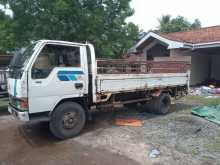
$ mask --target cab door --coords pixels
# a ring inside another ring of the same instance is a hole
[[[88,93],[88,77],[87,62],[86,53],[83,46],[75,45],[66,45],[60,44],[46,43],[40,52],[37,56],[33,64],[29,73],[28,92],[29,112],[32,113],[51,111],[59,101],[65,98],[70,98],[81,97]]]

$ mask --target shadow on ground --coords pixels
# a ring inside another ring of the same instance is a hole
[[[19,131],[28,144],[32,146],[38,146],[38,147],[51,145],[56,143],[60,141],[52,135],[49,128],[49,122],[30,122],[28,123],[23,124],[19,127]]]
[[[9,114],[7,107],[0,107],[0,116],[10,115]]]
[[[190,110],[192,106],[180,101],[171,106],[170,114],[164,116],[148,113],[144,111],[144,107],[129,107],[111,110],[93,112],[91,121],[87,121],[85,127],[79,137],[63,141],[58,140],[51,134],[48,122],[35,122],[21,123],[9,116],[7,110],[7,106],[0,110],[0,129],[3,136],[1,136],[0,150],[4,150],[4,153],[0,154],[0,165],[2,159],[11,164],[19,164],[19,160],[24,159],[28,154],[29,159],[26,159],[26,165],[35,160],[35,162],[46,164],[45,161],[49,164],[65,164],[64,159],[73,165],[73,160],[77,160],[76,164],[94,164],[86,162],[91,159],[95,160],[101,164],[129,164],[136,164],[129,159],[132,159],[141,162],[147,158],[146,153],[150,150],[149,146],[153,145],[160,146],[161,151],[160,160],[171,160],[173,164],[177,162],[176,157],[187,162],[196,161],[197,158],[201,160],[200,156],[200,152],[209,156],[210,152],[206,152],[202,144],[206,144],[206,140],[217,137],[216,126],[202,119],[195,117],[190,114]],[[114,120],[118,118],[124,118],[139,119],[144,121],[143,127],[121,127],[114,124]],[[124,157],[118,154],[121,152]],[[191,157],[192,154],[198,154]],[[24,163],[20,160],[20,164]]]
[[[110,111],[98,111],[93,113],[92,116],[92,120],[87,122],[82,132],[79,136],[85,133],[92,132],[99,132],[95,130],[102,128],[102,129],[106,129],[114,127],[118,127],[114,124],[115,119],[118,118],[130,118],[135,119],[146,120],[154,118],[161,117],[160,115],[157,115],[149,113],[143,111],[143,107],[141,110],[139,108],[135,109],[131,108],[120,108],[122,109],[117,109]],[[19,130],[21,134],[30,145],[35,146],[41,146],[50,145],[56,143],[60,141],[51,134],[49,127],[49,122],[39,122],[35,121],[37,122],[32,122],[24,123],[19,126]],[[170,113],[183,111],[185,109],[192,107],[187,105],[179,103],[180,104],[172,105]],[[8,115],[7,109],[3,109],[5,110],[0,111],[0,115]]]

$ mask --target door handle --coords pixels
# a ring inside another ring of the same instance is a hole
[[[43,82],[41,81],[35,81],[36,84],[41,84]]]
[[[83,83],[75,83],[75,88],[78,89],[82,89],[83,87]]]

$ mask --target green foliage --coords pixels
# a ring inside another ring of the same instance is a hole
[[[201,28],[201,23],[199,19],[195,19],[195,20],[191,25],[192,30],[193,29],[197,29]]]
[[[159,24],[159,31],[163,33],[167,33],[174,32],[190,30],[195,29],[201,28],[201,21],[200,23],[199,19],[194,19],[196,20],[192,23],[189,22],[185,17],[181,16],[179,16],[175,18],[173,18],[169,15],[163,15],[159,20],[158,18]]]
[[[130,8],[129,4],[131,0],[46,0],[2,0],[2,4],[8,4],[13,12],[13,17],[10,25],[11,32],[6,31],[11,34],[13,34],[13,41],[15,48],[18,48],[26,45],[34,40],[43,39],[51,39],[81,42],[87,41],[93,43],[95,46],[98,57],[112,58],[116,58],[120,56],[129,48],[133,45],[139,33],[139,30],[137,26],[131,23],[126,23],[125,19],[133,14],[133,10]]]
[[[12,21],[10,17],[6,15],[5,14],[3,11],[0,11],[0,21],[1,19],[0,24],[0,53],[4,53],[8,50],[12,49],[14,46],[14,41],[13,43],[14,37],[13,33],[11,33],[11,25]]]

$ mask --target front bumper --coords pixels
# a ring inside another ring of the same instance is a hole
[[[8,111],[17,119],[25,122],[29,121],[29,113],[26,111],[22,111],[22,112],[16,109],[9,104],[8,107]]]

